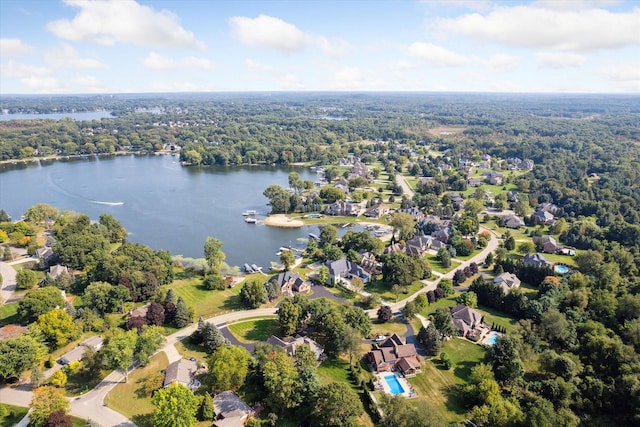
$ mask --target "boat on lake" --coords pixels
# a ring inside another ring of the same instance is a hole
[[[244,216],[252,216],[257,214],[257,211],[255,210],[248,210],[244,212],[241,214]]]
[[[259,221],[255,218],[251,217],[247,217],[246,219],[245,217],[245,222],[251,224],[257,224],[258,222]]]

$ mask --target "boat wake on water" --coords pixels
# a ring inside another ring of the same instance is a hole
[[[98,201],[90,200],[89,202],[91,203],[103,205],[112,206],[120,206],[125,204],[125,202],[116,202]]]

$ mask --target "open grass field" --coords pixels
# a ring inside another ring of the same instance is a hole
[[[145,367],[134,370],[129,376],[127,383],[119,383],[107,396],[105,401],[108,406],[124,415],[140,427],[153,427],[152,415],[155,407],[151,402],[151,397],[144,394],[143,389],[143,384],[147,376],[152,373],[161,371],[168,366],[168,360],[163,351],[152,357],[148,365]]]
[[[240,302],[239,294],[242,284],[237,284],[232,288],[221,291],[209,290],[203,288],[201,278],[198,276],[185,279],[175,280],[172,284],[164,286],[165,289],[172,288],[177,296],[183,298],[186,304],[194,310],[194,318],[196,319],[201,316],[206,318],[243,308]]]
[[[0,415],[0,427],[11,427],[17,424],[28,412],[29,408],[17,406],[6,404],[0,404],[6,410],[7,415],[5,416]],[[0,411],[1,412],[6,412],[4,411]]]
[[[415,281],[402,292],[397,295],[392,292],[390,287],[381,281],[374,281],[365,285],[365,291],[369,292],[382,299],[387,301],[394,302],[401,299],[406,298],[407,295],[411,295],[427,285],[419,281]]]
[[[484,359],[485,348],[462,339],[455,338],[446,342],[443,349],[453,362],[453,367],[447,371],[436,358],[424,361],[422,365],[422,372],[409,380],[418,396],[408,401],[417,408],[430,409],[437,412],[439,418],[447,422],[464,421],[467,410],[458,392],[458,387],[465,383],[472,367]]]
[[[4,326],[8,324],[14,324],[19,323],[19,317],[17,313],[18,307],[18,302],[13,302],[15,303],[4,304],[0,306],[0,327]]]
[[[480,306],[476,309],[482,313],[483,317],[483,321],[486,325],[490,326],[493,324],[498,325],[504,328],[507,332],[511,332],[514,328],[517,322],[517,319],[511,317],[506,314],[488,307]]]
[[[394,317],[393,319],[388,322],[384,323],[380,323],[376,320],[372,322],[372,335],[386,335],[397,334],[401,336],[407,332],[407,325],[399,319]]]
[[[228,326],[229,331],[242,343],[252,343],[266,340],[273,335],[280,336],[280,328],[276,318],[271,319],[251,320],[232,324]]]

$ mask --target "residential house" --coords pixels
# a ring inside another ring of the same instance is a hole
[[[555,213],[558,209],[557,205],[553,204],[554,203],[544,202],[546,203],[541,203],[536,207],[536,211],[542,211],[546,212]]]
[[[374,372],[382,372],[396,369],[406,376],[412,376],[420,372],[420,361],[414,344],[406,344],[405,340],[396,334],[393,334],[377,347],[373,349],[365,356],[371,367]]]
[[[431,247],[434,238],[427,236],[420,236],[416,235],[411,239],[406,242],[405,248],[405,252],[410,255],[415,254],[421,256]]]
[[[502,185],[503,181],[503,176],[501,173],[493,171],[488,171],[490,172],[485,172],[482,174],[484,178],[485,182],[486,182],[492,185]]]
[[[533,236],[533,240],[536,245],[542,249],[542,252],[547,253],[553,254],[559,251],[562,248],[557,243],[554,237],[549,235],[545,236]]]
[[[359,215],[361,208],[361,204],[354,202],[348,202],[341,200],[339,200],[331,204],[328,204],[325,209],[325,214],[329,215],[338,216],[347,216],[351,215],[355,216]]]
[[[508,191],[506,197],[507,197],[507,201],[511,203],[515,203],[518,202],[519,198],[519,193],[516,191]]]
[[[277,283],[283,295],[293,296],[294,293],[301,293],[308,292],[311,288],[311,284],[307,281],[303,280],[298,274],[288,271],[279,273],[280,274],[271,279]]]
[[[231,391],[225,391],[214,396],[213,400],[214,404],[214,410],[216,417],[215,426],[220,427],[236,427],[243,426],[250,417],[253,416],[253,410],[241,399],[237,395]]]
[[[389,213],[389,207],[386,206],[381,204],[377,204],[369,208],[366,212],[365,210],[364,216],[370,218],[380,218]]]
[[[553,267],[553,263],[547,260],[543,255],[539,253],[533,254],[528,254],[523,257],[522,261],[524,265],[531,266],[546,267],[550,268]]]
[[[449,196],[454,207],[462,208],[464,204],[464,198],[460,195],[456,193],[449,193]]]
[[[62,365],[67,365],[73,362],[81,360],[85,353],[89,348],[95,351],[99,350],[103,344],[103,339],[99,336],[93,336],[82,342],[76,347],[70,351],[66,353],[58,359],[58,363]]]
[[[197,390],[200,386],[200,381],[194,377],[198,368],[196,362],[192,360],[183,358],[168,365],[165,371],[165,378],[163,386],[165,388],[174,383],[179,383],[184,385],[188,388],[193,391]]]
[[[67,267],[58,264],[50,267],[49,266],[49,270],[48,274],[50,279],[54,280],[64,273],[68,273],[68,271]]]
[[[150,306],[150,302],[140,307],[130,310],[128,314],[132,317],[141,317],[146,318],[146,316]]]
[[[329,270],[328,283],[338,282],[342,279],[350,280],[356,277],[360,278],[364,283],[368,283],[371,279],[371,274],[369,273],[363,268],[357,264],[349,261],[345,258],[334,261],[327,261],[326,264]]]
[[[554,215],[548,211],[539,210],[535,212],[534,211],[533,218],[535,223],[539,225],[550,225],[554,223]]]
[[[350,193],[349,192],[349,186],[347,185],[339,184],[335,184],[334,187],[338,189],[343,191],[346,194]]]
[[[479,311],[461,304],[457,304],[451,311],[454,325],[458,328],[459,334],[462,336],[466,336],[477,327],[482,324],[482,315]]]
[[[443,228],[441,229],[436,231],[431,234],[431,236],[440,241],[443,243],[447,244],[452,233],[451,229],[449,228]]]
[[[396,242],[391,244],[384,249],[383,253],[386,254],[390,254],[396,252],[400,252],[398,251],[404,252],[404,248],[401,244]]]
[[[522,227],[525,225],[524,220],[514,215],[509,215],[507,216],[502,217],[503,222],[504,220],[505,227],[510,228],[517,228]]]
[[[434,238],[431,242],[430,247],[431,250],[437,251],[442,248],[446,248],[447,246],[447,244],[439,240],[435,239]]]
[[[470,187],[478,187],[482,185],[483,183],[484,182],[476,178],[469,178],[467,181],[467,185]]]
[[[283,348],[288,355],[293,357],[295,353],[296,348],[301,345],[308,345],[315,356],[316,360],[320,360],[323,356],[324,350],[318,343],[309,337],[297,336],[292,339],[286,341],[273,335],[266,342],[278,347]]]
[[[47,266],[52,259],[53,259],[55,254],[54,253],[51,247],[47,246],[44,247],[36,249],[34,256],[36,258],[37,258],[42,266]]]
[[[372,275],[382,274],[381,273],[382,264],[376,260],[375,255],[370,252],[366,252],[362,254],[362,258],[360,262],[360,266]]]
[[[504,272],[494,278],[493,283],[495,285],[501,286],[503,290],[505,295],[511,292],[511,290],[520,287],[521,283],[520,279],[514,274],[506,272]]]
[[[418,208],[416,207],[410,207],[412,208],[408,208],[400,209],[399,212],[406,213],[412,216],[412,218],[418,222],[422,221],[425,217],[424,213]]]

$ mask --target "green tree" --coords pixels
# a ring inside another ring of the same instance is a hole
[[[128,368],[133,364],[137,340],[137,333],[134,329],[126,332],[119,331],[115,333],[107,339],[103,349],[100,351],[103,355],[106,365],[112,369],[118,369],[125,375],[125,382],[128,382]]]
[[[437,356],[440,352],[442,348],[442,340],[440,334],[432,322],[426,327],[421,327],[417,338],[419,343],[422,344],[426,352],[431,356]]]
[[[302,397],[299,392],[299,376],[293,359],[284,353],[277,352],[270,354],[262,367],[264,385],[267,392],[265,400],[269,408],[276,412],[280,412],[297,407],[301,401]]]
[[[201,405],[200,403],[199,414],[200,414],[199,419],[202,421],[211,421],[215,419],[214,403],[210,393],[205,393]]]
[[[299,174],[296,172],[290,172],[288,178],[289,187],[297,193],[304,187],[302,180],[300,178]]]
[[[54,386],[59,387],[63,387],[67,382],[67,377],[66,373],[62,370],[59,370],[54,373],[50,379],[50,383]]]
[[[221,250],[223,244],[218,238],[207,237],[204,247],[204,255],[208,265],[211,270],[215,272],[219,272],[227,255]]]
[[[118,243],[123,242],[127,235],[127,232],[123,225],[110,214],[101,214],[99,221],[100,226],[104,229],[105,234],[111,243]]]
[[[55,309],[38,316],[37,325],[39,327],[48,343],[54,348],[61,347],[76,337],[78,333],[77,327],[70,315],[66,313],[63,309]]]
[[[69,406],[69,402],[64,395],[63,391],[55,387],[47,386],[37,388],[34,392],[30,405],[31,411],[29,414],[30,420],[30,426],[37,427],[42,427],[50,414],[58,410],[68,411]]]
[[[453,283],[452,279],[444,278],[438,282],[437,288],[441,289],[445,292],[444,293],[445,296],[449,296],[454,294]]]
[[[281,251],[280,260],[281,262],[284,266],[285,271],[288,271],[295,262],[295,255],[293,251],[291,250],[283,250]]]
[[[278,319],[280,328],[285,336],[291,336],[297,331],[299,322],[302,314],[302,311],[299,305],[295,304],[291,298],[285,298],[281,303],[278,312]]]
[[[397,212],[399,213],[394,213],[391,217],[390,225],[393,227],[393,231],[394,235],[400,240],[407,240],[411,238],[415,233],[415,222],[412,216],[407,213],[401,212]]]
[[[22,290],[25,289],[31,289],[38,283],[39,279],[38,275],[35,271],[24,268],[16,273],[16,289]]]
[[[60,290],[54,287],[47,287],[39,289],[35,289],[28,291],[18,304],[18,313],[23,320],[28,323],[35,321],[40,315],[45,313],[58,307],[64,307],[65,301],[61,294]]]
[[[490,348],[487,353],[485,359],[492,367],[497,381],[502,384],[509,385],[514,385],[519,383],[522,379],[524,375],[524,366],[519,351],[520,344],[517,338],[507,335],[498,339],[495,345]]]
[[[443,247],[439,249],[437,253],[436,258],[441,263],[444,268],[449,268],[451,265],[451,255],[449,251],[446,247]]]
[[[135,358],[139,361],[142,366],[146,366],[151,356],[161,347],[165,340],[163,333],[163,328],[159,326],[148,326],[144,325],[141,333],[138,335],[134,352]]]
[[[235,391],[244,385],[248,373],[251,360],[251,356],[244,348],[239,346],[223,345],[212,354],[209,359],[209,369],[214,389],[218,391],[232,390]]]
[[[29,223],[36,224],[41,224],[45,225],[54,222],[57,218],[59,214],[58,209],[54,207],[47,204],[38,204],[27,209],[24,214],[24,220]]]
[[[409,404],[407,400],[400,395],[390,396],[384,393],[380,400],[380,405],[384,413],[384,417],[383,422],[385,427],[439,427],[443,425],[436,415],[437,411],[427,402],[421,402],[420,407],[416,408]]]
[[[517,250],[519,253],[524,255],[529,254],[535,252],[535,246],[532,242],[526,241],[528,242],[523,242],[519,244],[518,243]]]
[[[258,308],[263,303],[267,302],[267,292],[264,285],[254,281],[249,282],[245,282],[241,289],[240,293],[240,297],[244,304],[248,307],[252,309]]]
[[[314,425],[319,426],[355,427],[359,425],[358,418],[363,413],[363,406],[358,396],[349,385],[343,382],[333,382],[323,386],[319,389],[315,407],[312,419]]]
[[[331,225],[325,225],[320,227],[320,247],[324,247],[328,245],[334,245],[337,241],[338,233],[336,227]]]
[[[456,299],[456,303],[457,302],[471,308],[473,308],[477,307],[477,296],[475,292],[471,291],[461,293]]]
[[[0,377],[6,378],[18,377],[25,371],[34,367],[44,358],[47,353],[46,346],[41,342],[28,333],[4,340],[0,340]]]
[[[199,405],[199,401],[192,391],[188,389],[185,385],[178,383],[173,383],[169,387],[158,390],[152,397],[152,403],[156,406],[153,415],[154,426],[159,427],[191,427],[195,425],[196,421],[196,415]]]
[[[329,277],[329,270],[327,266],[326,265],[322,265],[318,271],[317,279],[320,284],[327,284]]]
[[[440,333],[442,338],[454,336],[457,334],[457,329],[453,323],[451,315],[448,309],[443,307],[436,309],[435,313],[432,316],[432,320],[435,327]]]
[[[191,311],[182,298],[183,297],[178,297],[174,318],[174,323],[176,327],[181,328],[186,326],[191,323],[193,316]]]

